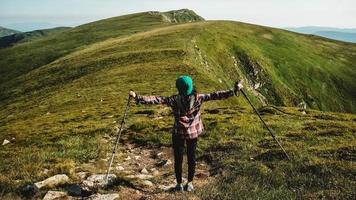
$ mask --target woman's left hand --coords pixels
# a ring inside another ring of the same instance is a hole
[[[243,81],[242,80],[240,81],[235,83],[235,91],[240,91],[244,86],[243,85]]]

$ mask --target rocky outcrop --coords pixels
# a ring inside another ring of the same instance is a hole
[[[171,23],[182,23],[193,22],[204,21],[205,19],[195,13],[194,11],[186,9],[182,9],[180,10],[176,10],[165,12],[161,12],[153,11],[149,12],[150,14],[155,15],[159,15],[161,16],[163,21]]]
[[[234,65],[237,69],[240,65],[242,71],[245,75],[248,82],[248,85],[252,87],[248,88],[250,89],[254,96],[258,97],[263,106],[268,104],[267,98],[263,95],[261,91],[262,87],[266,84],[266,76],[264,70],[260,64],[249,57],[246,53],[238,51],[237,50],[236,56],[231,56],[234,62]]]

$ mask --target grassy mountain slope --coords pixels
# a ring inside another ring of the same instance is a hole
[[[2,37],[17,33],[20,33],[20,31],[18,31],[10,29],[5,28],[0,26],[0,37]]]
[[[174,66],[187,66],[187,71],[191,70],[214,81],[218,85],[230,85],[239,78],[245,79],[251,89],[257,87],[255,91],[264,96],[267,102],[278,105],[296,106],[301,102],[306,102],[309,107],[323,110],[355,112],[355,95],[356,87],[354,83],[355,71],[355,45],[340,43],[333,43],[328,40],[312,37],[308,37],[283,31],[234,22],[228,22],[216,21],[173,26],[109,40],[89,46],[76,52],[9,81],[1,85],[2,88],[14,88],[10,90],[1,90],[1,97],[5,103],[11,101],[13,97],[22,97],[32,91],[40,91],[47,88],[59,87],[88,74],[117,66],[128,65],[135,63],[142,63],[147,64],[147,60],[156,58],[159,60],[168,56],[175,55],[178,61],[170,63]],[[10,76],[17,71],[4,67]],[[220,34],[223,29],[225,34]]]
[[[27,42],[42,38],[46,36],[48,36],[52,34],[56,34],[62,32],[62,31],[70,29],[69,27],[58,27],[56,28],[49,29],[37,30],[28,32],[16,33],[11,35],[5,36],[0,38],[0,48],[5,48],[20,43]]]
[[[0,61],[0,70],[5,76],[1,78],[0,93],[0,139],[15,138],[12,142],[0,149],[0,185],[3,191],[9,192],[29,181],[35,181],[59,172],[73,174],[73,169],[90,160],[104,157],[111,146],[102,138],[111,136],[117,120],[121,118],[128,90],[132,88],[141,94],[170,95],[176,92],[174,81],[178,75],[188,74],[192,76],[199,91],[206,92],[229,88],[238,77],[244,79],[251,98],[260,105],[264,99],[258,97],[257,93],[271,104],[294,106],[304,100],[310,107],[326,110],[355,112],[355,75],[356,45],[340,43],[313,36],[306,36],[285,31],[230,21],[211,21],[173,25],[161,13],[149,12],[109,19],[81,26],[56,35],[1,50],[0,54],[9,57]],[[284,160],[279,149],[270,138],[242,98],[232,98],[224,101],[205,103],[203,116],[207,133],[201,138],[198,156],[212,167],[212,172],[219,174],[217,180],[209,186],[209,190],[201,189],[196,192],[204,198],[230,199],[238,195],[242,198],[254,198],[275,199],[283,195],[287,198],[306,197],[352,198],[354,182],[355,138],[355,115],[309,110],[307,115],[303,115],[295,108],[282,108],[288,115],[264,109],[266,121],[275,129],[283,144],[293,157],[293,163]],[[131,109],[125,140],[146,146],[165,145],[170,143],[169,138],[172,121],[163,106],[152,107],[136,106]],[[51,172],[45,176],[42,172],[43,168],[49,168]],[[152,113],[148,116],[137,115],[138,113]],[[15,170],[9,166],[14,166],[23,170]],[[161,120],[152,120],[153,116]]]
[[[355,45],[342,43],[333,42],[316,37],[311,37],[287,32],[279,30],[232,22],[211,22],[211,24],[202,28],[200,37],[196,38],[197,48],[207,58],[202,63],[207,62],[207,66],[212,65],[215,70],[220,69],[215,74],[222,80],[225,78],[232,80],[236,79],[236,66],[242,66],[237,69],[239,74],[246,78],[254,88],[258,87],[258,91],[267,98],[268,102],[279,105],[296,105],[304,101],[310,107],[325,110],[355,112],[355,94],[356,88],[354,83],[355,71]]]
[[[154,28],[171,25],[175,23],[167,20],[167,16],[171,16],[175,11],[163,13],[157,12],[150,12],[134,14],[116,17],[87,24],[63,32],[58,35],[47,37],[42,40],[34,41],[30,43],[26,43],[12,47],[13,48],[0,49],[0,55],[2,58],[0,61],[0,73],[4,75],[0,77],[0,84],[6,81],[28,72],[36,68],[49,63],[67,54],[77,50],[83,48],[87,45],[106,39],[135,33],[150,30]],[[188,18],[180,19],[178,15],[175,20],[179,19],[179,21],[184,22],[185,20],[192,21],[196,20],[196,14],[192,11],[186,10]],[[198,20],[202,20],[200,17]],[[28,53],[30,50],[31,54]]]

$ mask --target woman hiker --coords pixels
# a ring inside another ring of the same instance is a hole
[[[176,79],[176,86],[179,94],[168,97],[156,96],[139,96],[133,90],[129,93],[131,97],[135,98],[137,104],[164,104],[172,108],[175,119],[174,127],[172,136],[172,140],[174,155],[174,166],[177,185],[174,189],[177,191],[184,191],[182,190],[191,191],[194,189],[192,183],[195,171],[195,154],[198,137],[203,131],[203,124],[200,116],[201,114],[200,109],[203,102],[211,100],[219,100],[228,98],[238,94],[239,90],[243,87],[242,83],[236,83],[234,88],[229,90],[215,92],[208,94],[197,93],[193,86],[193,82],[190,76],[181,76]],[[183,189],[182,180],[182,167],[184,147],[185,143],[187,147],[188,173],[188,182]]]

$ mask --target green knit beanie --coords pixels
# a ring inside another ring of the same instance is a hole
[[[192,94],[193,90],[193,81],[191,77],[189,76],[181,76],[177,78],[176,82],[176,86],[180,95],[187,96],[191,94]]]

